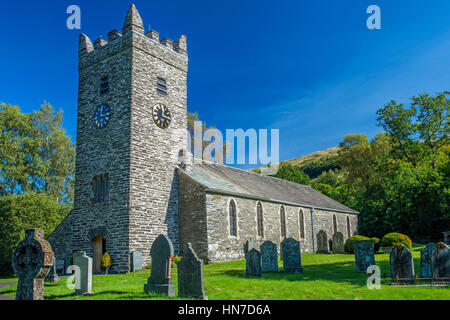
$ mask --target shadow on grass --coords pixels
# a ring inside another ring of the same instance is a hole
[[[147,294],[143,292],[142,293],[132,292],[125,292],[121,291],[109,290],[110,291],[93,292],[95,293],[84,295],[74,295],[73,293],[65,294],[58,294],[46,295],[45,300],[58,300],[68,298],[75,298],[77,297],[95,300],[99,299],[100,300],[104,299],[105,300],[115,300],[114,296],[124,300],[131,299],[149,300],[154,299],[154,300],[165,299],[163,300],[172,299],[176,299],[176,297],[172,297],[170,298],[166,296],[162,295],[154,294]]]
[[[262,277],[260,278],[245,278],[245,269],[241,270],[234,269],[232,270],[223,270],[215,272],[214,275],[220,276],[221,275],[244,279],[255,279],[275,281],[281,280],[288,281],[330,281],[338,283],[345,283],[355,285],[365,285],[368,277],[367,273],[361,273],[356,271],[356,267],[354,261],[349,261],[345,262],[325,263],[322,264],[310,265],[303,266],[304,272],[302,273],[284,273],[282,267],[279,270],[279,272],[263,272]],[[389,261],[376,261],[376,265],[380,267],[382,278],[390,278],[390,268]],[[415,272],[420,274],[420,259],[414,258]]]

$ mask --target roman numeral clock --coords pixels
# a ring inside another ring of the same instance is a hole
[[[98,128],[104,128],[108,123],[111,116],[111,109],[109,105],[107,104],[103,104],[98,107],[94,117],[95,123]]]
[[[172,119],[170,110],[164,105],[162,104],[156,104],[153,108],[152,113],[153,119],[157,126],[163,129],[166,129],[170,124]]]

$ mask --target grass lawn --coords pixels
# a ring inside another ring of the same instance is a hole
[[[212,264],[204,266],[205,289],[209,300],[263,300],[267,299],[280,300],[355,300],[370,299],[381,300],[385,299],[420,300],[428,300],[433,299],[450,300],[450,287],[399,287],[389,286],[389,281],[382,281],[382,286],[380,290],[371,290],[366,287],[367,275],[355,272],[354,256],[346,254],[338,255],[302,254],[302,264],[305,272],[301,274],[264,273],[262,278],[245,279],[245,261],[240,261]],[[63,278],[57,283],[45,283],[45,299],[52,300],[60,300],[64,299],[75,300],[108,300],[123,299],[127,300],[154,299],[168,299],[161,296],[143,294],[143,288],[150,273],[149,269],[122,275],[93,276],[93,295],[79,296],[72,296],[72,291],[66,287],[67,278]],[[389,254],[376,254],[375,259],[381,269],[382,277],[389,277]],[[413,250],[416,274],[420,271],[420,248],[416,246]],[[15,296],[16,285],[0,289],[0,294]],[[177,271],[174,267],[172,276],[177,288]],[[278,265],[282,268],[282,261]]]

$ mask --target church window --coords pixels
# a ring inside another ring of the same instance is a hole
[[[257,205],[257,228],[258,236],[263,237],[264,235],[263,216],[263,210],[261,202],[258,202]]]
[[[286,224],[285,213],[285,209],[283,205],[282,205],[280,209],[280,216],[281,234],[282,238],[285,238],[286,236]]]
[[[101,96],[104,95],[109,92],[109,80],[108,76],[104,76],[106,77],[101,78],[100,83],[100,94]]]
[[[346,220],[347,224],[347,234],[349,238],[351,236],[351,232],[350,221],[349,217],[347,216]]]
[[[305,237],[305,231],[304,218],[304,214],[303,210],[300,209],[299,214],[299,220],[300,234],[300,238],[304,239]]]
[[[335,214],[333,214],[333,222],[332,220],[333,224],[333,233],[334,235],[337,231],[337,219]]]
[[[96,203],[103,202],[109,200],[109,175],[107,174],[102,174],[104,175],[99,175],[94,177],[92,181],[93,200],[95,204]]]
[[[229,204],[229,215],[230,231],[230,235],[233,236],[237,236],[237,224],[236,209],[236,205],[234,201],[235,200],[231,200]]]
[[[166,80],[158,77],[157,82],[157,92],[158,94],[163,96],[167,96],[167,89]]]

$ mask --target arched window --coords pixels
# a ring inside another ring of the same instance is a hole
[[[257,205],[257,230],[258,236],[263,237],[264,237],[264,233],[263,218],[263,210],[261,202],[258,202]]]
[[[300,209],[299,212],[299,222],[300,234],[300,238],[304,239],[305,237],[305,230],[304,219],[304,215],[303,210]]]
[[[229,204],[229,217],[230,231],[230,235],[233,236],[237,236],[237,228],[236,209],[236,205],[234,201],[235,200],[231,200]]]
[[[95,203],[102,202],[109,200],[109,176],[106,172],[106,174],[100,175],[95,176],[92,181],[93,202]]]
[[[280,216],[281,234],[282,238],[285,238],[286,236],[286,226],[285,213],[285,209],[283,205],[282,205],[280,209]]]
[[[349,238],[351,235],[351,231],[350,220],[348,216],[346,217],[347,227],[347,234]]]
[[[337,231],[337,219],[335,214],[333,214],[333,233],[334,235]]]

